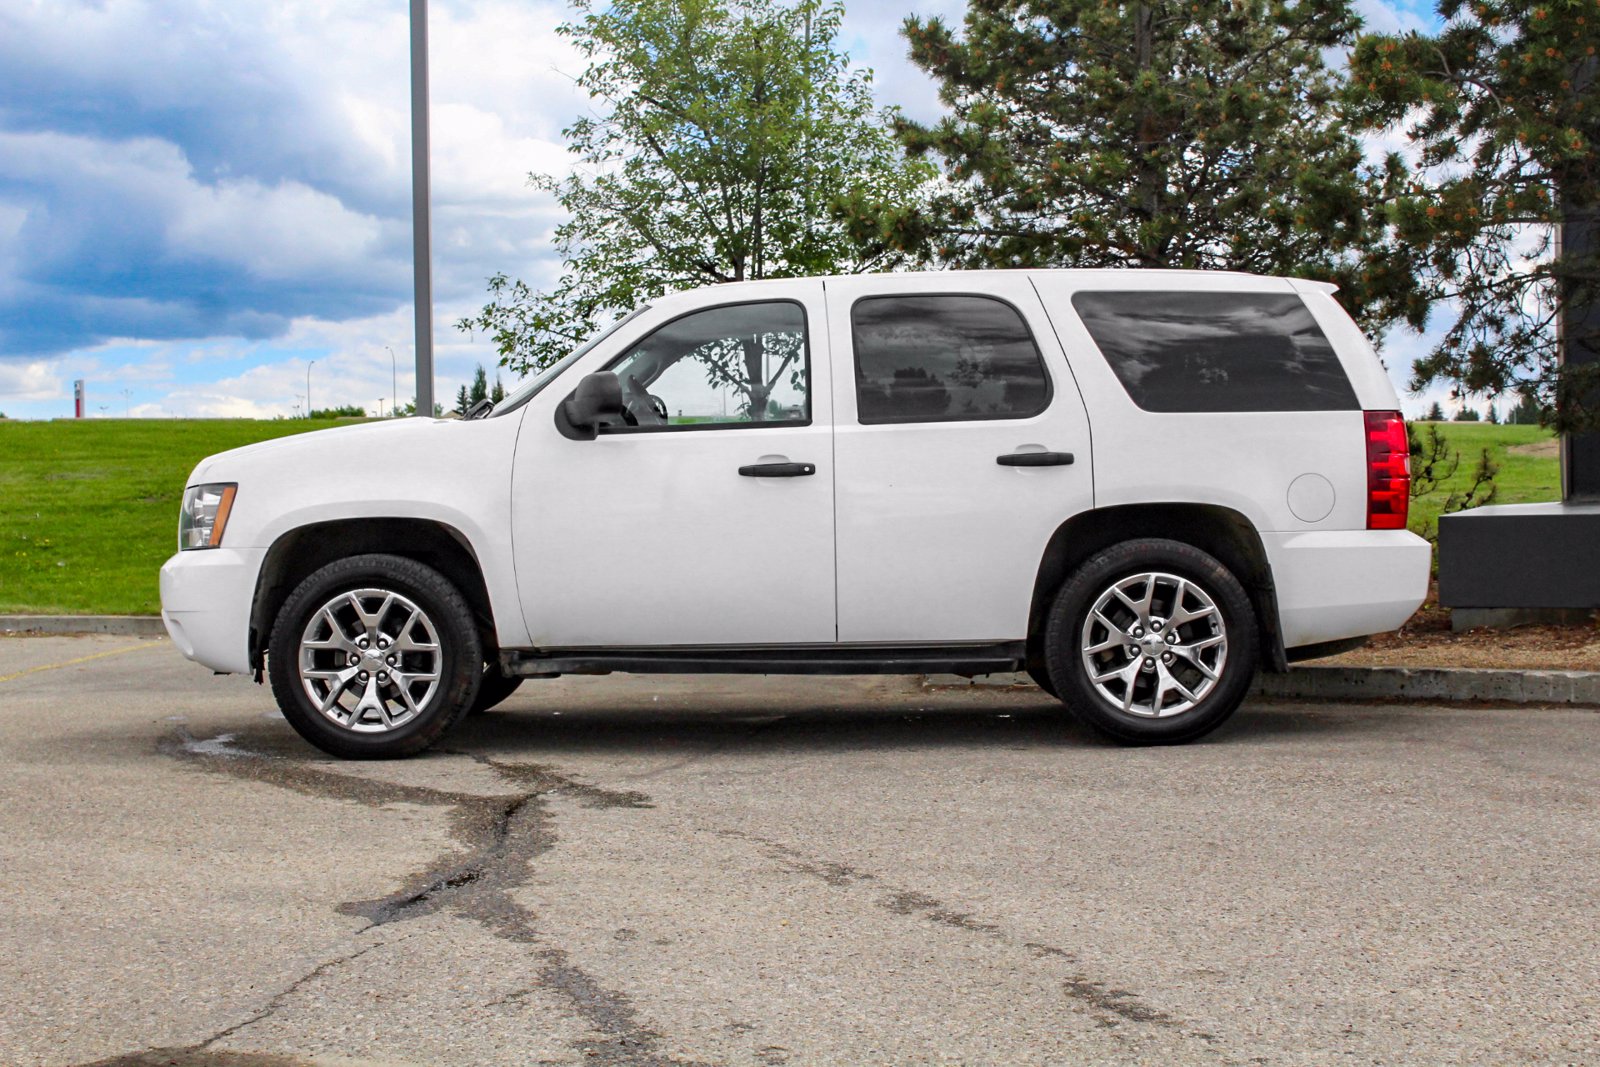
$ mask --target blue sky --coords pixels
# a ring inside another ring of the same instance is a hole
[[[73,378],[87,379],[91,415],[286,416],[304,402],[309,361],[313,403],[377,406],[413,395],[410,287],[409,140],[406,3],[394,0],[0,0],[0,410],[14,418],[70,415]],[[553,280],[559,266],[549,246],[556,205],[524,184],[528,172],[563,173],[570,164],[559,131],[588,106],[571,82],[583,65],[554,29],[570,13],[565,3],[502,0],[431,0],[437,394],[450,397],[479,362],[493,366],[493,350],[450,325],[482,304],[486,277],[501,269],[537,285]],[[844,43],[855,60],[875,69],[879,98],[926,119],[938,109],[934,85],[906,61],[897,25],[908,11],[960,18],[961,0],[855,3],[848,7]],[[1428,5],[1361,0],[1369,25],[1379,30],[1428,25]],[[1426,341],[1397,334],[1385,353],[1398,379]]]

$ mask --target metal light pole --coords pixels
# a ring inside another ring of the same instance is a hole
[[[434,413],[433,381],[433,330],[431,296],[431,227],[429,211],[429,155],[427,13],[427,0],[410,0],[411,109],[412,113],[412,175],[416,385],[416,415],[430,418]]]
[[[398,400],[396,359],[392,347],[385,345],[391,357],[392,384],[391,396],[393,400],[392,408],[397,410]]]
[[[308,363],[306,375],[306,408],[307,418],[310,418],[313,408],[311,400],[311,369],[316,361],[311,359]]]

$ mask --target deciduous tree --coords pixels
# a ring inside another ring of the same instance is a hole
[[[502,274],[490,280],[490,304],[458,326],[489,333],[508,368],[522,372],[547,365],[617,315],[667,291],[720,282],[867,270],[893,264],[898,253],[875,242],[857,242],[830,210],[834,198],[849,193],[897,206],[926,183],[932,168],[906,159],[870,94],[870,73],[852,66],[836,45],[842,8],[822,0],[614,0],[607,4],[577,0],[578,18],[561,28],[590,63],[577,82],[594,99],[598,113],[578,119],[565,132],[579,165],[570,177],[532,176],[533,186],[552,195],[567,215],[554,236],[565,267],[555,287],[542,291]]]

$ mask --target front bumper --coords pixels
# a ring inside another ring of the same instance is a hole
[[[1286,649],[1395,630],[1404,623],[1425,600],[1431,571],[1431,546],[1424,540],[1405,530],[1377,531],[1360,530],[1262,534],[1271,569]]]
[[[260,562],[259,553],[252,550],[224,548],[178,552],[163,565],[160,574],[162,619],[174,643],[186,657],[220,673],[247,673],[249,669],[249,629],[255,582]]]

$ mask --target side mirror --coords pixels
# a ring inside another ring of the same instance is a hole
[[[625,410],[620,383],[616,373],[604,371],[590,374],[581,379],[573,392],[556,408],[556,426],[564,436],[574,440],[593,440],[601,427],[622,423]]]

